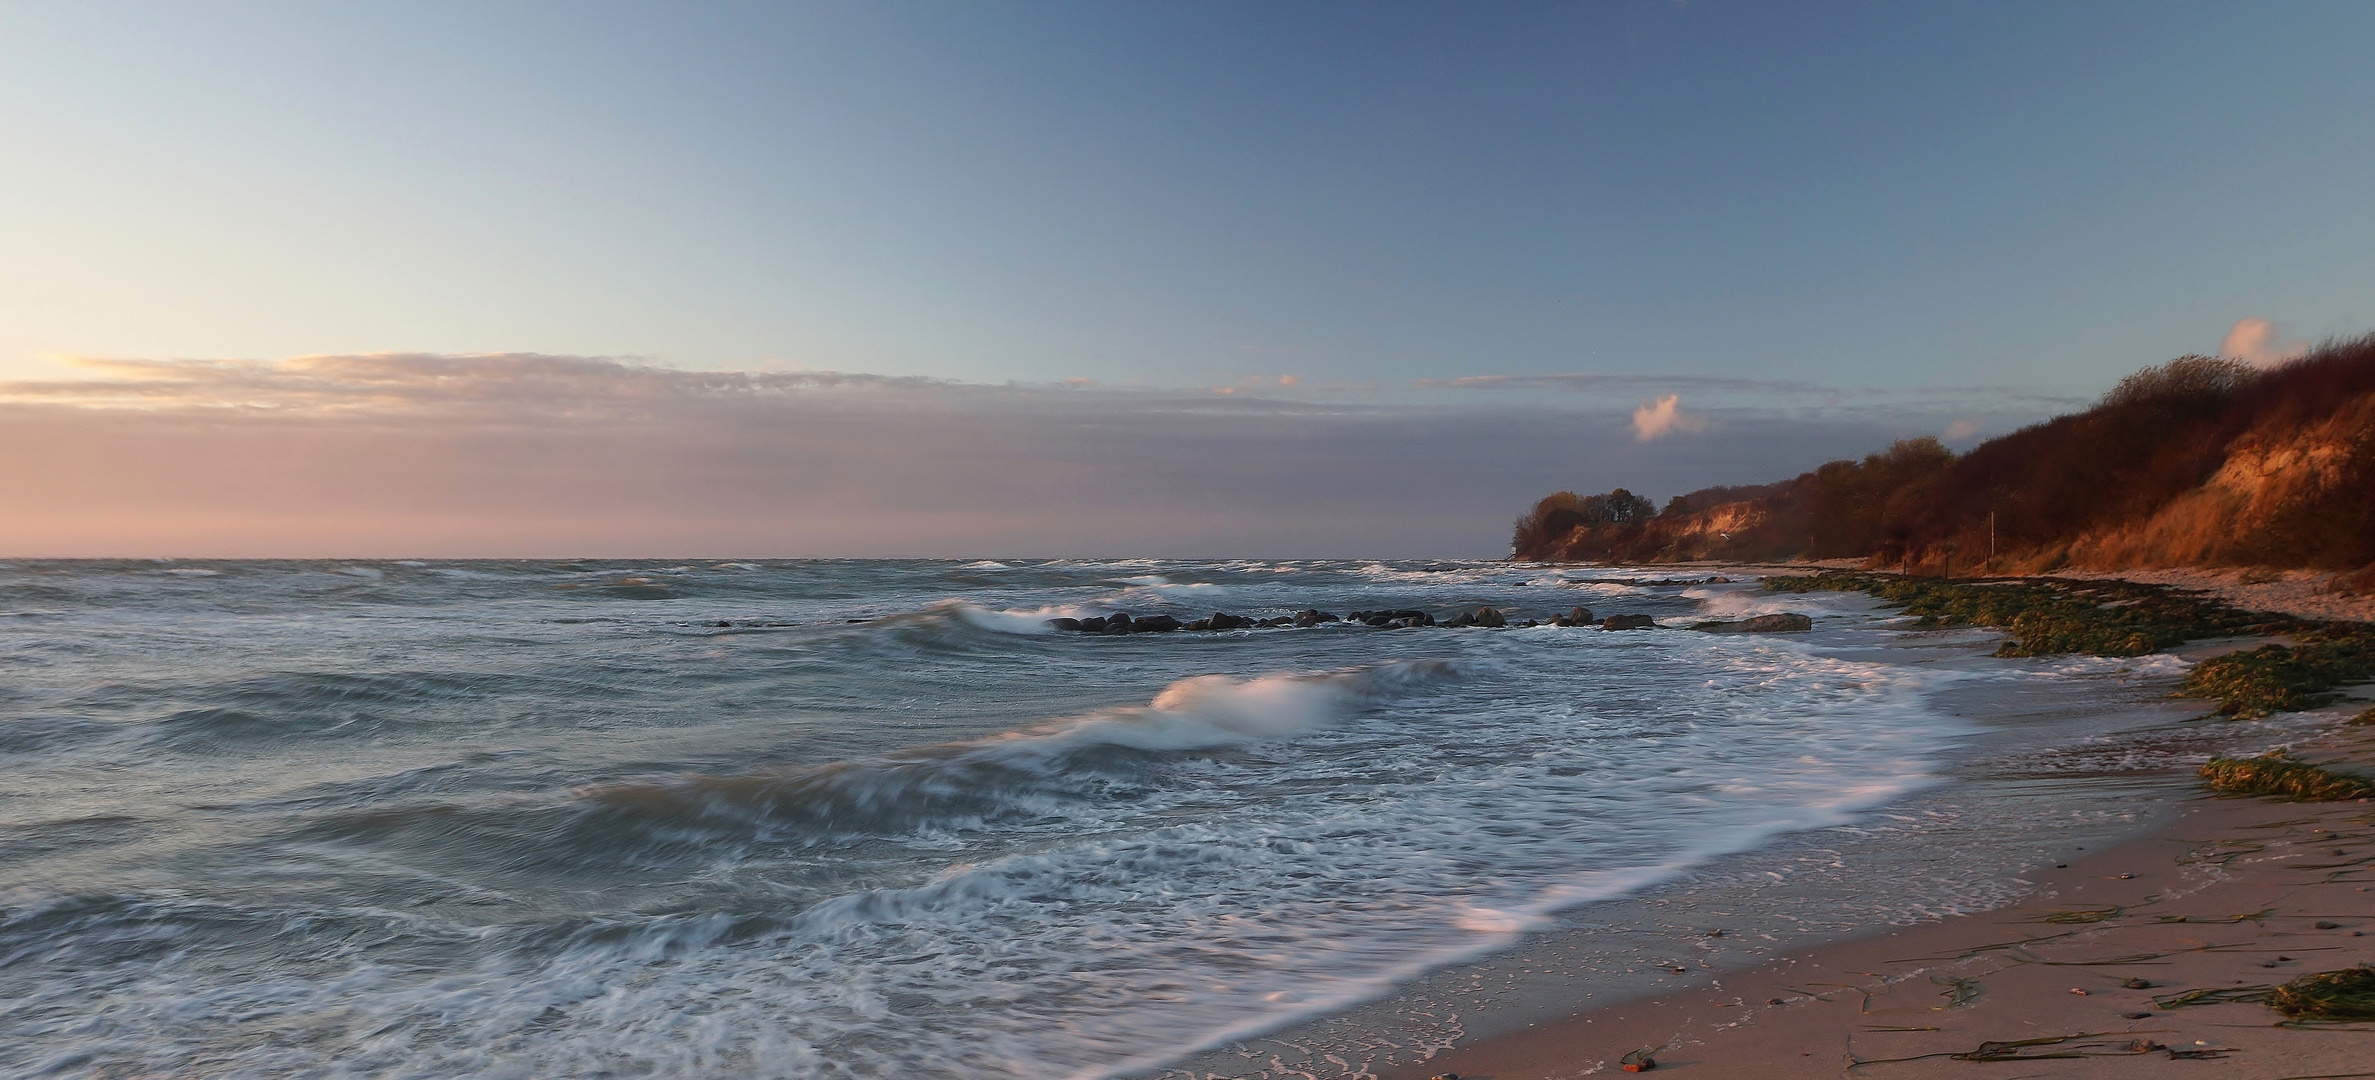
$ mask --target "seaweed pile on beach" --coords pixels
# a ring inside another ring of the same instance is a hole
[[[2215,702],[2219,713],[2244,718],[2312,708],[2337,700],[2337,688],[2375,678],[2375,625],[2304,619],[2246,611],[2205,596],[2169,587],[2128,582],[2037,578],[1956,581],[1852,571],[1831,571],[1808,575],[1767,578],[1763,587],[1774,592],[1854,591],[1900,605],[1925,628],[1976,626],[2007,630],[2012,636],[1994,652],[1998,657],[2034,657],[2074,653],[2111,657],[2140,656],[2200,639],[2249,635],[2282,635],[2290,640],[2214,657],[2195,665],[2178,693]]]
[[[2298,801],[2341,801],[2375,798],[2375,780],[2295,760],[2276,754],[2247,759],[2216,757],[2198,769],[2206,785],[2217,791],[2231,794],[2275,796]]]
[[[2375,678],[2375,626],[2348,623],[2300,623],[2276,629],[2294,638],[2298,644],[2272,644],[2207,659],[2190,671],[2181,694],[2219,701],[2219,712],[2244,718],[2318,707],[2336,700],[2338,687]]]
[[[1855,571],[1831,571],[1810,575],[1767,578],[1763,587],[1775,592],[1860,591],[1903,606],[1924,628],[1978,626],[2008,630],[2013,636],[1994,654],[2003,657],[2032,657],[2075,653],[2111,657],[2141,656],[2197,639],[2266,631],[2269,617],[2240,610],[2208,598],[2163,587],[2119,581],[2088,581],[2052,578],[1994,579],[1962,582]]]

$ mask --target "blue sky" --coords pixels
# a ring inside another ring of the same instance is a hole
[[[1780,454],[1710,463],[1670,485],[1773,479],[1865,438],[1962,421],[1982,434],[2036,418],[2144,364],[2217,348],[2236,320],[2259,317],[2304,340],[2375,329],[2375,226],[2363,178],[2375,174],[2375,6],[2360,4],[1745,4],[1697,1],[1556,4],[0,5],[0,381],[67,378],[66,358],[276,360],[316,354],[559,354],[718,370],[829,370],[989,384],[1094,379],[1103,387],[1236,388],[1291,400],[1433,403],[1452,379],[1560,374],[1623,377],[1491,391],[1521,405],[1550,392],[1617,425],[1639,402],[1677,392],[1684,408],[1753,408],[1762,383],[1927,406],[1871,407]],[[1767,409],[1821,427],[1811,407],[1780,392]],[[1572,487],[1603,478],[1584,460]]]

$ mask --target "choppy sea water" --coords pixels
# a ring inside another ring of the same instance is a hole
[[[1437,966],[1501,948],[1560,910],[1639,892],[1798,830],[1842,825],[1934,782],[1973,725],[1934,706],[1939,674],[1883,654],[1892,618],[1857,597],[1764,595],[1753,584],[1659,585],[1660,573],[1442,562],[76,562],[0,565],[0,1075],[28,1076],[713,1077],[1118,1077],[1365,1000]],[[1100,637],[1046,631],[1050,616],[1420,608],[1443,615],[1484,604],[1530,618],[1574,607],[1657,615],[1667,624],[1782,609],[1817,615],[1812,634],[1720,636],[1660,630],[1294,628]]]

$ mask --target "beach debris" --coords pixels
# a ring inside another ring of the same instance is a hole
[[[2276,796],[2301,801],[2336,801],[2375,798],[2375,781],[2298,761],[2276,753],[2248,759],[2217,757],[2199,767],[2199,774],[2211,789],[2235,794]]]
[[[1775,633],[1808,631],[1812,629],[1812,620],[1809,616],[1793,613],[1774,613],[1733,621],[1712,621],[1696,623],[1688,628],[1695,631],[1711,633]]]
[[[2207,1060],[2223,1058],[2226,1054],[2234,1052],[2238,1048],[2199,1046],[2192,1048],[2167,1050],[2167,1056],[2173,1060]]]
[[[2197,989],[2154,998],[2155,1008],[2165,1011],[2189,1006],[2234,1003],[2270,1004],[2276,987],[2268,985],[2243,985],[2230,987]]]
[[[2154,1014],[2148,1011],[2133,1011],[2120,1014],[2125,1019],[2135,1020],[2151,1018]]]
[[[2121,985],[2128,989],[2147,989],[2157,985],[2151,981],[2141,978],[2130,978]]]
[[[2114,905],[2101,908],[2073,909],[2061,909],[2036,917],[2030,921],[2056,924],[2087,924],[2103,922],[2116,918],[2125,912],[2125,906]]]
[[[1653,1050],[1645,1048],[1628,1052],[1619,1060],[1620,1067],[1623,1071],[1636,1073],[1654,1070],[1658,1065],[1651,1055]]]
[[[1946,1004],[1932,1007],[1933,1010],[1946,1010],[1969,1004],[1981,995],[1982,985],[1979,980],[1967,977],[1933,976],[1930,981],[1945,988],[1939,996],[1949,999]]]
[[[1766,1004],[1770,1006],[1777,1006],[1785,1004],[1784,999],[1776,997],[1766,999]]]
[[[1430,1078],[1430,1080],[1461,1080],[1459,1074],[1446,1072],[1448,1073],[1438,1074]]]
[[[2341,924],[2330,921],[2321,921],[2314,924],[2314,929],[2325,930],[2341,929]]]
[[[2375,1020],[2375,966],[2363,966],[2303,976],[2274,989],[2268,1002],[2294,1022],[2343,1022]]]
[[[2078,996],[2089,996],[2090,992],[2084,989],[2074,987],[2067,990],[2070,994]]]

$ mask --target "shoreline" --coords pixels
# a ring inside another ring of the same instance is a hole
[[[1235,1047],[1231,1062],[1215,1051],[1194,1055],[1159,1073],[1166,1077],[1370,1077],[1405,1080],[1455,1073],[1469,1080],[1569,1077],[1614,1071],[1628,1049],[1665,1046],[1663,1068],[1696,1067],[1709,1076],[1879,1076],[1944,1074],[1987,1077],[2091,1075],[2096,1058],[2025,1061],[2023,1066],[2048,1065],[2049,1071],[2018,1072],[1942,1057],[1887,1064],[1872,1059],[1930,1053],[1927,1047],[1898,1054],[1893,1045],[1857,1049],[1856,1034],[1884,1034],[1902,1043],[1926,1034],[1945,1041],[1968,1035],[1967,1044],[1936,1051],[1941,1055],[1969,1051],[1985,1040],[2039,1037],[2035,1028],[2070,1013],[2070,984],[2039,991],[2016,976],[1992,970],[1978,978],[1994,987],[1995,1001],[2023,1003],[1975,1011],[1976,1004],[1957,1006],[1954,1024],[1939,1024],[1926,1002],[1917,1008],[1931,1017],[1888,1025],[1929,1031],[1867,1032],[1869,1017],[1856,1009],[1840,1017],[1825,1011],[1833,998],[1853,986],[1859,1006],[1868,990],[1875,1008],[1915,1008],[1896,998],[1935,991],[1926,977],[1941,974],[1936,965],[1890,966],[1908,956],[1996,954],[2005,920],[2043,918],[2080,901],[2165,914],[2176,901],[2199,894],[2212,900],[2264,886],[2225,866],[2210,880],[2185,879],[2180,890],[2166,889],[2173,876],[2157,869],[2188,853],[2205,830],[2221,836],[2286,816],[2309,817],[2299,805],[2203,797],[2190,762],[2258,739],[2296,748],[2358,738],[2341,757],[2362,767],[2375,763],[2375,728],[2342,726],[2323,710],[2280,714],[2262,722],[2203,723],[2199,706],[2172,704],[2151,693],[2169,715],[2150,725],[2107,721],[2089,733],[2065,727],[2060,742],[2037,742],[2029,729],[2050,717],[2015,689],[1969,697],[1949,713],[1984,719],[1993,748],[1970,758],[1948,789],[1973,805],[1995,800],[1997,817],[1963,833],[1997,882],[2020,886],[1956,913],[1920,915],[1911,920],[1871,918],[1891,891],[1867,870],[1860,886],[1848,875],[1797,896],[1827,914],[1864,914],[1863,922],[1758,933],[1740,885],[1722,874],[1767,871],[1791,848],[1819,850],[1838,840],[1806,833],[1765,849],[1726,856],[1706,874],[1603,906],[1487,956],[1429,973],[1384,998]],[[2023,791],[2017,771],[2001,772],[2022,750],[2084,757],[2077,744],[2101,742],[2125,743],[2124,754],[2160,758],[2159,766],[2124,765]],[[2095,834],[2062,835],[2055,826],[2004,817],[2013,802],[2039,817],[2079,817],[2110,802],[2127,803],[2129,826]],[[2200,590],[2233,605],[2256,604],[2258,610],[2285,610],[2212,575],[2159,576],[2148,583]],[[1709,563],[1657,566],[1730,576],[1760,577],[1834,569],[1820,564]],[[1665,941],[1657,941],[1657,916],[1678,910],[1713,915],[1729,906],[1731,918],[1706,924],[1732,933],[1692,945],[1696,932],[1664,920]],[[2199,639],[2166,652],[2194,662],[2280,638]],[[1890,649],[1932,650],[1952,665],[1953,634],[1987,631],[1971,628],[1906,634]],[[1822,995],[1750,992],[1742,988],[1800,980],[1810,971],[1828,973],[1836,986]],[[2089,694],[2079,710],[2150,711],[2143,698]],[[1642,965],[1661,945],[1671,959],[1689,964],[1644,981],[1622,957]],[[1777,1024],[1750,1003],[1774,998],[1824,1007],[1797,1009]],[[2112,920],[2045,948],[2074,946],[2131,929]],[[2345,884],[2334,909],[2375,913],[2375,899]],[[2258,1055],[2294,1064],[2318,1058],[2296,1040]],[[2183,1068],[2254,1077],[2352,1075],[2346,1072],[2223,1071],[2197,1062]],[[2363,803],[2307,808],[2320,814],[2356,814],[2362,826],[2375,825],[2375,817]],[[1864,813],[1871,820],[1920,810],[1926,795]],[[2068,695],[2070,688],[2050,689],[2051,680],[2022,678],[2017,683],[2034,696]],[[2016,966],[2047,972],[2066,970],[2055,965],[2088,961],[2032,956]],[[1829,1052],[1801,1044],[1807,1036],[1777,1037],[1776,1027],[1835,1039]],[[2361,938],[2350,964],[2375,959],[2375,938]],[[1978,1027],[2006,1018],[2017,1022],[2017,1030],[1974,1035]],[[2226,1005],[2223,1012],[2275,1014],[2260,1005]],[[1967,653],[1961,661],[1989,666],[2006,662]],[[2258,923],[2244,927],[2258,936],[2287,932]],[[2156,909],[2145,904],[2146,888],[2162,888]],[[1851,848],[1846,857],[1869,862],[1875,851]],[[1345,1053],[1348,1033],[1361,1039],[1359,1052]],[[2293,610],[2301,617],[2333,617],[2332,611]],[[2025,862],[2001,861],[2017,849],[2030,855]],[[2375,935],[2375,917],[2352,924]],[[2134,1076],[2135,1055],[2118,1060]],[[1742,939],[1741,928],[1773,945]],[[1899,865],[1920,871],[1919,860],[1905,859]],[[2170,1042],[2167,1034],[2129,1036]],[[1972,854],[1958,845],[1950,861]],[[2127,869],[2106,870],[2112,861],[2131,864]],[[2193,1008],[2184,1018],[2206,1015],[2206,1008]],[[1908,941],[1930,947],[1909,954]],[[1768,920],[1789,914],[1766,910]],[[2221,939],[2222,950],[2241,943]]]
[[[1578,1012],[1557,1021],[1458,1045],[1425,1061],[1379,1069],[1381,1080],[1410,1080],[1449,1072],[1477,1080],[1524,1080],[1612,1073],[1625,1052],[1650,1047],[1660,1072],[1767,1077],[2069,1077],[2161,1075],[2168,1050],[2133,1051],[2135,1039],[2203,1055],[2187,1074],[2251,1078],[2375,1076],[2375,1022],[2280,1028],[2280,1014],[2251,1001],[2161,1008],[2181,992],[2262,986],[2375,961],[2375,807],[2366,802],[2312,803],[2201,795],[2150,835],[2034,872],[2035,892],[2011,907],[1833,942],[1673,992]],[[2375,727],[2339,727],[2318,740],[2316,761],[2375,762]],[[2071,1037],[1994,1063],[1957,1060],[1985,1042]],[[2077,1058],[2028,1057],[2073,1051]]]
[[[1379,1080],[1411,1080],[1448,1073],[1475,1080],[1543,1080],[1616,1072],[1628,1051],[1646,1051],[1663,1071],[1682,1069],[1709,1076],[1808,1077],[2071,1077],[2156,1075],[2181,1053],[2190,1072],[2247,1078],[2375,1077],[2375,1021],[2309,1028],[2274,1026],[2282,1017],[2264,1004],[2241,1002],[2164,1008],[2153,1000],[2188,990],[2260,986],[2375,960],[2375,806],[2211,795],[2197,787],[2160,826],[2105,850],[2031,868],[2031,893],[2006,907],[1825,942],[1693,985],[1579,1010],[1561,1018],[1458,1043],[1423,1060],[1378,1068]],[[2197,569],[2135,573],[2071,572],[2063,577],[2124,580],[2201,591],[2238,607],[2320,619],[2375,620],[2375,599],[2322,592],[2324,574],[2293,573],[2270,580]],[[2375,771],[2375,726],[2330,723],[2308,741],[2309,760]],[[1763,575],[1825,566],[1717,563],[1706,571]],[[2069,1040],[1999,1051],[2001,1061],[1968,1060],[1985,1042]],[[2237,647],[2229,642],[2170,650],[2195,657]]]

